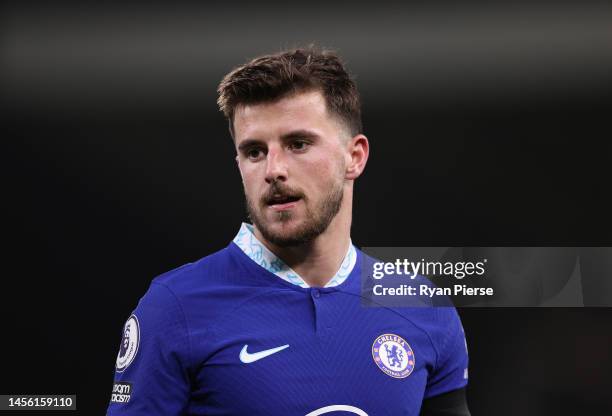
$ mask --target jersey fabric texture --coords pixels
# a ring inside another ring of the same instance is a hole
[[[112,397],[108,410],[108,416],[203,415],[275,415],[302,416],[359,414],[372,416],[391,415],[418,415],[423,400],[464,387],[467,383],[467,350],[463,330],[456,310],[450,307],[408,308],[364,307],[361,303],[361,272],[371,270],[372,259],[356,248],[353,270],[338,285],[323,288],[305,287],[280,278],[276,274],[257,263],[233,241],[223,250],[155,278],[126,324],[118,358]]]

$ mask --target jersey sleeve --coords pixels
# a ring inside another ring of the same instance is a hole
[[[182,414],[187,407],[190,389],[189,376],[190,340],[185,316],[177,298],[165,285],[154,281],[124,326],[122,338],[116,363],[114,382],[107,416],[154,416],[159,415],[170,416]]]
[[[425,399],[458,389],[465,387],[468,382],[468,357],[467,344],[463,328],[458,313],[454,307],[443,307],[439,308],[443,321],[441,327],[445,328],[445,336],[440,337],[440,342],[437,349],[438,355],[435,368],[429,375],[424,397]]]

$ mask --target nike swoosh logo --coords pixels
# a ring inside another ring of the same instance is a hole
[[[240,353],[240,361],[247,364],[252,363],[259,360],[281,351],[289,347],[289,345],[287,344],[282,346],[262,351],[255,353],[248,353],[247,351],[248,345],[244,345]]]

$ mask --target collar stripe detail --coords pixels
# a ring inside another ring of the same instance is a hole
[[[243,222],[233,241],[249,258],[263,268],[288,282],[307,289],[309,286],[298,273],[293,270],[256,238],[253,231],[253,226]],[[331,287],[338,286],[346,280],[354,268],[356,261],[356,250],[353,244],[351,243],[348,250],[338,271],[324,287]]]

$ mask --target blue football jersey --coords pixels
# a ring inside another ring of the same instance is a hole
[[[116,367],[108,416],[201,415],[287,415],[291,416],[344,415],[418,415],[423,399],[464,387],[467,383],[467,349],[460,319],[453,307],[394,308],[361,306],[361,273],[373,260],[357,249],[353,270],[337,286],[320,288],[303,287],[280,278],[273,272],[257,263],[233,242],[228,247],[214,254],[157,277],[125,324]]]

